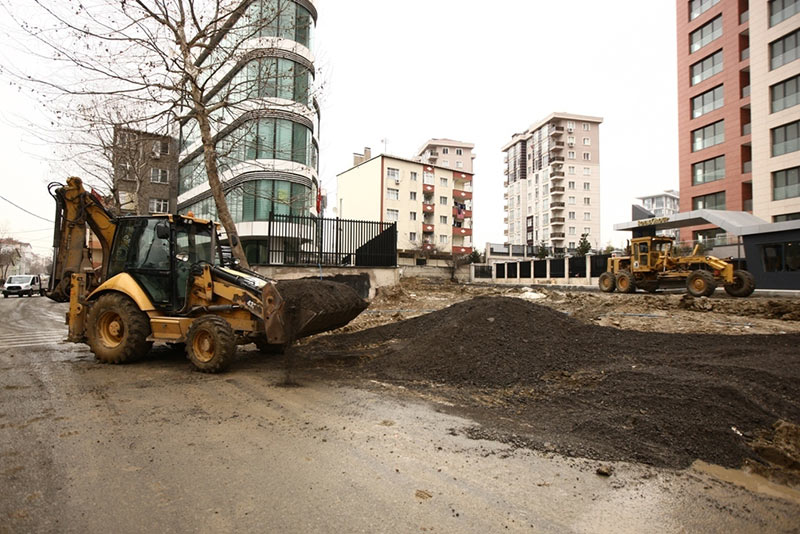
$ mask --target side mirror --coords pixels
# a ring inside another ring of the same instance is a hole
[[[170,239],[170,230],[168,225],[160,222],[156,226],[156,235],[158,239]]]

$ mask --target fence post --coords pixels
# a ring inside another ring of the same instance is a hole
[[[592,266],[592,256],[594,256],[590,253],[585,256],[586,270],[586,281],[587,285],[591,286],[592,282],[591,280],[592,276],[591,268]]]
[[[548,258],[544,261],[546,261],[546,278],[548,281],[549,282],[550,281],[551,271],[550,264],[551,260],[552,259]]]
[[[268,260],[267,261],[268,265],[273,265],[272,248],[272,225],[274,216],[274,212],[270,211],[268,219],[267,244],[267,256]]]
[[[570,267],[569,262],[570,258],[569,255],[565,255],[563,259],[564,263],[564,272],[565,284],[569,284],[570,280]]]

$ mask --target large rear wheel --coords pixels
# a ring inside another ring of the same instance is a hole
[[[622,293],[634,293],[636,289],[635,281],[632,275],[629,271],[620,271],[616,276],[616,286],[618,291]]]
[[[147,339],[151,332],[149,317],[128,297],[119,293],[108,293],[100,296],[90,309],[87,319],[87,341],[92,351],[100,362],[114,364],[123,363],[146,354],[153,345]]]
[[[599,280],[599,286],[601,291],[607,293],[611,293],[615,291],[616,287],[616,282],[615,278],[613,274],[609,272],[605,272],[600,275]]]
[[[692,296],[697,297],[709,296],[713,294],[717,285],[713,275],[709,272],[704,270],[695,270],[687,277],[687,290]]]
[[[195,320],[190,327],[187,335],[186,350],[187,357],[198,370],[209,373],[217,373],[227,369],[236,352],[236,339],[234,331],[226,320],[218,316],[210,315]]]
[[[751,295],[755,289],[755,283],[753,275],[745,270],[735,270],[733,274],[733,282],[724,286],[725,291],[730,295],[736,297],[746,297]]]

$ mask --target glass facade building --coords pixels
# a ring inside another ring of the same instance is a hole
[[[318,107],[313,95],[315,68],[311,48],[317,13],[312,0],[255,0],[203,61],[209,62],[209,104],[224,103],[211,116],[212,133],[215,139],[219,172],[231,213],[236,224],[265,221],[276,215],[315,216],[318,185]],[[178,204],[180,213],[192,211],[196,216],[216,219],[216,208],[208,185],[202,147],[196,120],[190,119],[181,124]],[[253,224],[239,229],[241,239],[260,237]]]

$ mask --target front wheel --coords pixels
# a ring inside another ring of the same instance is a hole
[[[748,297],[755,291],[755,283],[753,275],[745,270],[735,270],[733,274],[733,282],[724,286],[725,291],[730,295],[734,297]]]
[[[223,371],[228,367],[236,352],[236,336],[229,323],[219,316],[211,315],[199,318],[192,323],[187,334],[186,351],[187,357],[198,370],[209,373],[215,373]]]
[[[599,286],[601,291],[607,293],[611,293],[615,291],[616,287],[616,282],[615,278],[613,274],[609,272],[605,272],[600,275],[599,280]]]
[[[128,362],[136,358],[147,354],[152,346],[152,342],[147,340],[151,332],[149,317],[128,297],[119,293],[108,293],[100,296],[90,309],[87,319],[87,342],[98,360],[104,363],[116,364]]]
[[[628,271],[620,271],[616,276],[616,286],[619,292],[624,293],[633,293],[636,291],[636,287],[634,279],[632,274]]]

